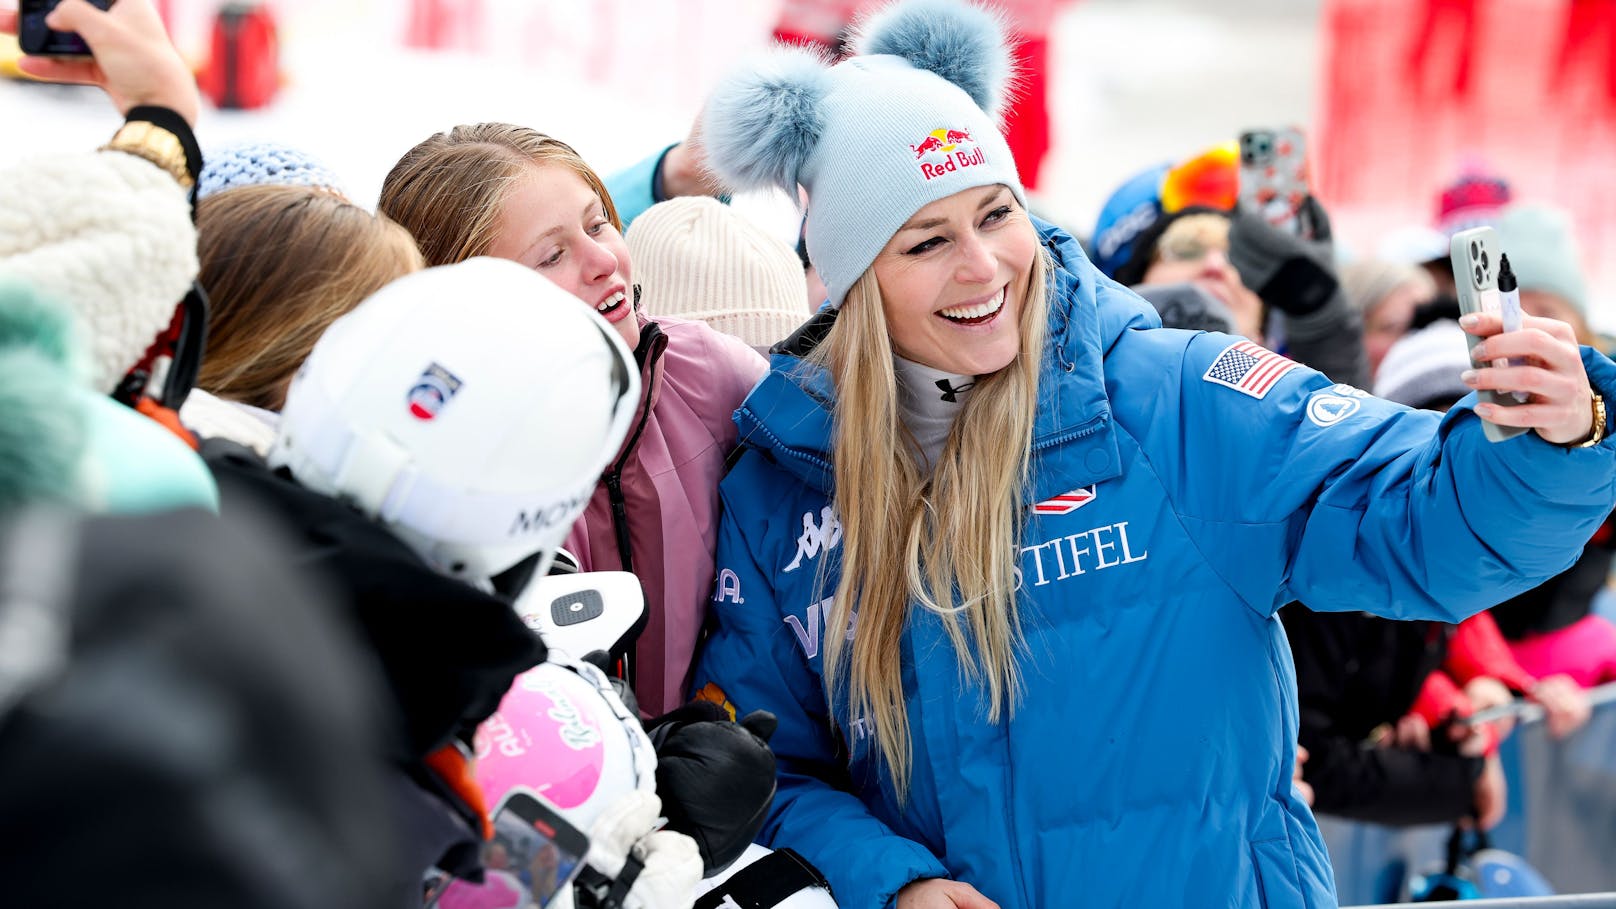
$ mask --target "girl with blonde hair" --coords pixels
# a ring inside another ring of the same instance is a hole
[[[1331,869],[1313,817],[1293,784],[1297,728],[1293,666],[1275,610],[1298,597],[1317,608],[1455,621],[1563,567],[1616,500],[1616,460],[1587,377],[1616,390],[1616,364],[1575,346],[1566,325],[1541,318],[1508,335],[1489,317],[1473,322],[1488,357],[1527,356],[1528,365],[1467,373],[1471,386],[1529,389],[1534,403],[1502,413],[1464,401],[1443,419],[1377,400],[1233,335],[1161,329],[1151,306],[1095,270],[1070,236],[1029,216],[1011,156],[991,117],[1009,73],[1003,39],[991,14],[949,0],[916,0],[877,16],[857,41],[862,53],[834,66],[789,49],[731,76],[708,100],[703,129],[711,166],[734,188],[806,188],[806,247],[827,285],[830,306],[787,341],[736,416],[743,451],[723,483],[713,630],[695,675],[699,693],[739,711],[772,710],[779,785],[762,840],[797,851],[827,876],[841,907],[898,909],[1211,904],[1273,909],[1334,904]],[[1536,429],[1509,444],[1486,443],[1479,417]]]
[[[734,410],[766,368],[764,360],[742,342],[698,322],[644,315],[616,208],[600,177],[569,145],[531,129],[499,122],[459,126],[422,141],[400,159],[385,179],[378,208],[414,234],[429,265],[447,264],[476,256],[507,258],[532,268],[598,311],[633,349],[641,374],[641,398],[628,440],[611,463],[564,546],[584,570],[628,570],[639,576],[647,598],[647,623],[619,672],[629,678],[643,712],[659,715],[683,703],[711,588],[718,521],[717,484],[735,442]]]

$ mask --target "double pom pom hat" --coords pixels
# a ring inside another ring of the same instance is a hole
[[[799,184],[808,192],[805,236],[809,257],[825,284],[831,306],[836,308],[898,229],[923,206],[964,190],[995,184],[1007,185],[1025,207],[1025,195],[997,119],[1014,74],[1002,22],[991,12],[954,0],[903,0],[866,20],[853,44],[859,54],[833,66],[808,50],[782,48],[725,79],[709,99],[702,126],[710,169],[735,192],[777,186],[795,198]]]

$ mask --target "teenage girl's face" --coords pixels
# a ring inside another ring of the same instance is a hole
[[[922,207],[898,230],[872,264],[884,303],[883,309],[894,351],[906,359],[957,375],[987,375],[1008,366],[1020,351],[1019,322],[1038,245],[1036,230],[1008,187],[998,185],[962,191]]]
[[[487,254],[527,265],[592,307],[611,323],[632,350],[639,344],[639,325],[634,315],[630,257],[624,239],[607,217],[601,199],[583,178],[572,170],[558,164],[533,165],[511,191],[498,218],[496,236]]]

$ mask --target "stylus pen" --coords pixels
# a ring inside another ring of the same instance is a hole
[[[1522,323],[1522,315],[1517,278],[1511,269],[1507,253],[1500,256],[1499,270],[1497,285],[1500,295],[1501,312],[1503,331],[1507,333],[1520,330]],[[1522,391],[1509,392],[1518,403],[1526,403],[1529,399],[1529,394]],[[1524,361],[1518,358],[1512,358],[1507,361],[1507,365],[1523,365]]]

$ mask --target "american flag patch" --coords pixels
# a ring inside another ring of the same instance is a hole
[[[1229,346],[1216,358],[1203,376],[1204,381],[1229,387],[1260,400],[1266,395],[1283,376],[1299,364],[1249,341],[1240,341]]]
[[[1075,489],[1035,504],[1033,509],[1036,514],[1045,515],[1066,515],[1096,498],[1095,486]]]

